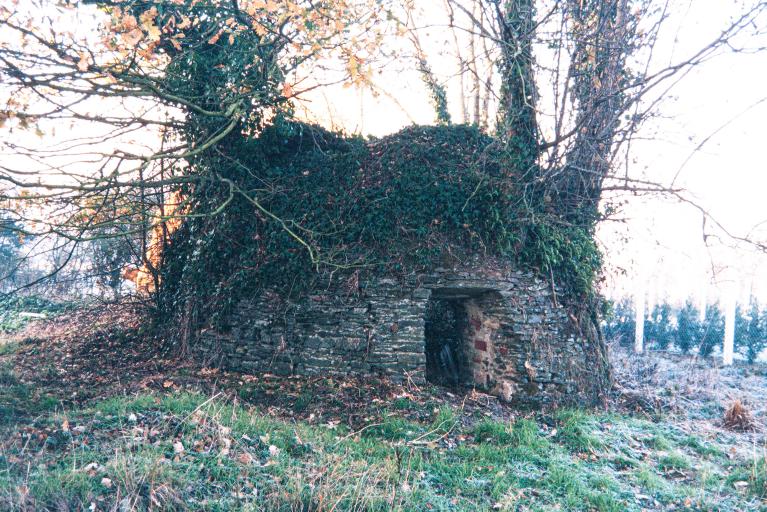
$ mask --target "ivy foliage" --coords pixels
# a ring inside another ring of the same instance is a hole
[[[342,136],[315,126],[279,119],[254,138],[233,134],[196,165],[205,165],[211,178],[188,190],[192,212],[201,215],[188,218],[176,233],[165,256],[160,294],[165,306],[178,311],[193,298],[201,302],[203,316],[225,315],[241,297],[266,289],[278,289],[282,295],[300,294],[321,277],[377,274],[402,275],[420,270],[458,263],[476,255],[504,260],[535,269],[577,294],[589,292],[601,260],[589,228],[559,225],[556,216],[517,170],[518,155],[505,152],[507,146],[471,126],[413,126],[387,138],[375,139]]]

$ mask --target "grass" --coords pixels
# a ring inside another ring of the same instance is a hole
[[[18,349],[18,342],[6,341],[0,340],[0,356],[13,355]]]
[[[511,442],[512,438],[509,426],[500,422],[487,419],[483,419],[476,424],[475,424],[472,430],[473,435],[476,442],[481,442],[497,444],[503,444]]]
[[[748,476],[749,490],[754,494],[762,498],[767,497],[767,459],[763,456],[754,461],[750,468],[750,472]]]
[[[687,457],[678,451],[673,452],[660,456],[658,463],[660,468],[666,471],[673,470],[684,470],[689,469],[691,465]]]
[[[583,411],[572,409],[565,409],[557,412],[555,417],[558,422],[558,430],[557,439],[574,451],[583,452],[590,452],[603,446],[602,440],[596,434],[594,418]]]
[[[556,413],[554,417],[520,418],[510,421],[474,420],[448,404],[430,409],[423,422],[402,417],[398,411],[419,407],[415,401],[393,407],[382,418],[354,432],[338,421],[310,423],[271,416],[265,411],[217,396],[186,392],[108,398],[83,408],[63,409],[60,404],[48,404],[29,416],[16,411],[13,422],[0,423],[0,510],[102,509],[211,510],[318,510],[410,511],[431,510],[628,511],[677,509],[700,510],[759,510],[767,479],[765,460],[734,462],[719,457],[725,448],[674,429],[673,425],[572,409]],[[18,401],[34,392],[14,382],[4,396],[19,392]],[[0,378],[12,382],[12,372],[7,368]]]
[[[55,409],[58,404],[58,400],[34,387],[21,382],[14,373],[10,363],[0,361],[0,427],[6,424],[12,424],[19,415],[43,414]]]
[[[702,440],[698,437],[690,435],[683,439],[682,444],[690,448],[699,455],[703,456],[718,457],[720,458],[726,455],[722,449],[709,442]]]

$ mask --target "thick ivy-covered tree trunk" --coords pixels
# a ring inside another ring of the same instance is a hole
[[[629,0],[568,0],[559,7],[564,10],[567,32],[565,40],[572,46],[570,66],[566,78],[569,94],[563,100],[571,101],[576,110],[574,130],[569,137],[565,164],[545,175],[538,163],[541,147],[540,130],[536,114],[538,96],[533,48],[537,20],[534,0],[511,0],[495,6],[501,37],[500,71],[502,80],[497,134],[519,158],[529,184],[545,182],[545,195],[568,223],[589,227],[595,220],[603,182],[611,168],[613,143],[629,101],[624,93],[630,77],[625,61],[633,49],[631,43],[635,38],[636,18],[629,12]]]
[[[496,5],[496,14],[501,36],[501,57],[499,68],[502,80],[497,133],[509,153],[515,155],[523,182],[524,200],[536,221],[525,234],[526,244],[540,248],[543,254],[557,254],[556,248],[564,248],[581,289],[591,290],[572,303],[572,310],[591,343],[583,349],[590,351],[595,371],[595,385],[608,385],[609,368],[598,316],[598,298],[592,293],[600,266],[594,236],[603,183],[611,167],[613,143],[620,126],[620,118],[628,105],[622,93],[627,83],[626,59],[632,49],[629,44],[634,35],[635,21],[628,12],[629,0],[568,0],[559,5],[567,31],[562,40],[571,47],[570,62],[564,80],[569,91],[561,100],[571,102],[575,110],[575,126],[565,142],[567,149],[563,163],[545,170],[540,161],[544,145],[537,117],[536,63],[533,51],[537,23],[535,0],[510,0]],[[536,259],[530,261],[554,282],[573,278],[562,274],[563,262],[557,257]]]
[[[627,108],[627,100],[623,92],[627,84],[628,75],[626,60],[632,49],[630,45],[634,35],[635,21],[629,12],[629,0],[568,0],[567,5],[570,24],[570,40],[574,42],[571,77],[573,84],[572,94],[577,104],[576,131],[574,140],[567,153],[564,169],[551,186],[557,197],[560,207],[570,222],[592,222],[596,217],[604,181],[612,165],[613,142],[620,127],[621,117]]]
[[[497,7],[497,16],[501,31],[502,38],[500,70],[501,74],[501,98],[497,128],[498,135],[506,144],[509,150],[517,154],[521,162],[520,169],[526,170],[525,177],[529,180],[533,179],[537,173],[535,169],[538,156],[538,128],[536,118],[537,89],[535,84],[534,63],[532,44],[535,28],[535,15],[534,0],[518,0],[505,3],[505,7]]]

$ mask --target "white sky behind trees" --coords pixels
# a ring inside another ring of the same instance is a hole
[[[707,211],[732,234],[763,241],[767,239],[767,203],[763,197],[767,186],[767,164],[764,141],[767,112],[767,52],[747,53],[730,52],[713,59],[693,71],[673,90],[673,96],[661,106],[663,116],[648,126],[643,135],[650,139],[636,145],[631,171],[663,183],[674,183],[688,191],[687,195]],[[600,235],[608,250],[608,260],[613,267],[622,266],[629,270],[628,279],[616,278],[612,293],[631,292],[637,279],[646,280],[651,301],[667,296],[676,303],[691,295],[699,301],[705,295],[710,303],[734,292],[743,303],[753,294],[764,304],[767,300],[767,260],[762,252],[728,238],[710,222],[703,224],[703,215],[694,206],[661,199],[631,199],[624,211],[628,221],[621,231],[610,224],[603,225]],[[691,1],[675,14],[680,26],[677,35],[664,46],[671,58],[690,53],[715,35],[725,20],[742,8],[739,3]],[[629,236],[625,243],[618,243],[621,233]],[[749,41],[750,45],[765,45],[763,41]],[[710,136],[700,151],[695,149]]]

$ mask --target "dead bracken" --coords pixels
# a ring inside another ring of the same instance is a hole
[[[724,426],[731,430],[743,432],[756,430],[756,424],[751,413],[743,404],[739,399],[736,399],[726,411],[724,417]]]

